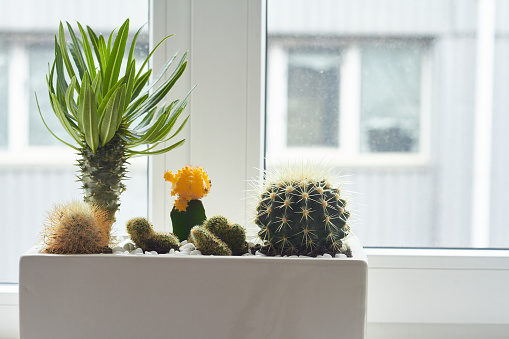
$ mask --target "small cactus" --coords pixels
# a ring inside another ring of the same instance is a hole
[[[210,190],[211,184],[206,172],[200,167],[185,166],[175,174],[168,170],[164,175],[164,179],[172,183],[172,187],[171,196],[178,196],[170,215],[174,233],[181,240],[187,239],[192,227],[197,225],[201,225],[206,218],[204,207],[200,199],[208,194]]]
[[[72,201],[67,203],[55,206],[49,213],[41,235],[44,245],[42,252],[57,254],[83,254],[102,253],[107,249],[110,242],[111,221],[108,212],[98,206],[79,201]]]
[[[320,170],[301,167],[277,173],[274,179],[269,177],[266,181],[257,208],[256,224],[261,228],[258,235],[265,244],[261,252],[271,255],[291,255],[296,254],[314,256],[325,253],[335,254],[346,251],[342,241],[349,232],[346,222],[351,214],[345,210],[346,201],[340,197],[341,191],[339,187],[332,184],[326,173],[321,173]]]
[[[225,243],[210,232],[204,227],[200,226],[194,226],[191,230],[190,234],[190,238],[191,242],[195,244],[196,248],[203,254],[208,255],[213,255],[228,256],[232,255],[232,251]]]
[[[213,234],[225,243],[226,243],[231,250],[233,255],[241,255],[247,252],[246,236],[245,229],[238,224],[231,224],[225,217],[221,216],[215,216],[210,218],[204,222],[203,227]]]
[[[159,253],[168,253],[172,248],[178,250],[180,243],[177,237],[171,233],[167,234],[158,233],[154,232],[153,227],[146,218],[139,217],[128,220],[126,227],[127,231],[130,235],[134,243],[144,251],[155,251]]]

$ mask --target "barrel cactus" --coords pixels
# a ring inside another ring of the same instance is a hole
[[[303,255],[314,256],[325,253],[334,254],[347,252],[343,241],[350,231],[347,221],[350,215],[346,209],[346,202],[341,196],[340,186],[334,185],[327,172],[323,172],[313,169],[303,167],[277,173],[265,181],[263,192],[260,194],[257,208],[256,223],[260,228],[258,235],[263,242],[262,252],[271,255]]]

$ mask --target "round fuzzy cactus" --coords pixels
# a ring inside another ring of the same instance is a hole
[[[87,254],[107,252],[108,246],[110,242],[111,220],[107,211],[95,205],[79,201],[72,201],[67,203],[55,206],[49,213],[41,235],[44,245],[42,252],[57,254]]]
[[[171,233],[167,234],[158,233],[154,232],[153,227],[146,218],[140,217],[136,218],[133,218],[127,221],[126,229],[134,243],[144,251],[155,251],[159,253],[168,253],[172,248],[178,250],[180,243],[177,237]]]
[[[231,250],[233,255],[241,255],[247,252],[246,234],[244,229],[241,225],[237,224],[231,224],[228,219],[223,216],[215,216],[208,219],[204,222],[203,227],[213,234],[225,243]]]
[[[274,174],[265,181],[263,192],[260,194],[257,209],[256,223],[260,228],[258,236],[265,242],[261,252],[271,255],[305,255],[314,256],[325,253],[334,254],[346,251],[342,241],[350,230],[346,223],[351,213],[345,210],[346,202],[342,197],[340,187],[333,185],[326,170],[322,173],[315,168],[300,167]]]

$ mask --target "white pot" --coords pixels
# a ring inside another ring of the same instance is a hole
[[[365,338],[366,322],[367,258],[356,237],[350,237],[349,242],[354,258],[342,259],[310,258],[178,256],[60,255],[29,253],[22,256],[20,262],[20,333],[22,339],[117,338],[230,338],[234,339],[255,338],[341,338],[350,339]]]

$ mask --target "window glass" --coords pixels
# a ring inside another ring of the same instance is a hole
[[[339,99],[339,83],[340,57],[337,51],[322,50],[317,52],[302,50],[290,50],[288,62],[288,94],[287,143],[288,147],[300,146],[308,147],[319,146],[338,147]]]
[[[7,148],[8,134],[8,114],[7,116],[8,108],[8,85],[7,87],[8,79],[8,59],[6,51],[7,51],[7,44],[0,42],[0,150]]]
[[[76,21],[90,26],[99,34],[108,35],[130,17],[130,36],[134,35],[141,26],[145,25],[138,38],[136,57],[144,58],[148,53],[148,1],[116,0],[109,1],[93,0],[85,2],[68,1],[56,7],[43,7],[38,0],[22,0],[23,5],[6,7],[0,11],[0,185],[1,189],[0,204],[0,283],[18,281],[19,256],[36,244],[47,213],[54,205],[74,199],[82,200],[81,184],[76,180],[77,169],[75,152],[52,137],[42,123],[35,101],[36,91],[41,110],[47,123],[60,138],[71,141],[61,127],[50,106],[46,81],[49,63],[53,62],[54,36],[58,29],[59,21],[68,22],[76,29]],[[127,219],[138,216],[147,216],[147,158],[129,159],[127,176],[124,180],[126,191],[122,193],[113,233],[122,233]],[[91,9],[101,8],[100,13]],[[26,8],[35,10],[27,12]]]
[[[34,146],[53,145],[60,145],[60,142],[49,133],[43,123],[38,110],[34,92],[36,93],[40,108],[44,115],[45,121],[52,130],[65,141],[71,142],[71,138],[67,134],[54,114],[47,114],[53,112],[48,98],[47,89],[46,76],[48,73],[48,64],[51,65],[54,58],[54,44],[51,38],[45,43],[41,42],[27,45],[27,51],[29,55],[28,61],[29,77],[29,132],[29,144]],[[43,40],[43,37],[38,37],[39,41]]]
[[[343,192],[350,200],[352,228],[366,246],[412,247],[489,248],[509,248],[509,234],[504,195],[509,189],[507,152],[509,143],[508,109],[509,49],[509,6],[503,1],[495,1],[495,11],[489,11],[490,2],[468,0],[447,2],[435,0],[290,1],[269,1],[267,8],[267,65],[266,158],[267,169],[272,170],[289,161],[299,162],[319,158],[344,178]],[[310,119],[304,112],[314,111],[315,119]],[[330,68],[333,59],[339,66]]]
[[[415,152],[419,150],[421,111],[422,66],[423,50],[420,45],[406,39],[402,41],[387,41],[364,43],[361,47],[361,83],[360,146],[361,152]]]

